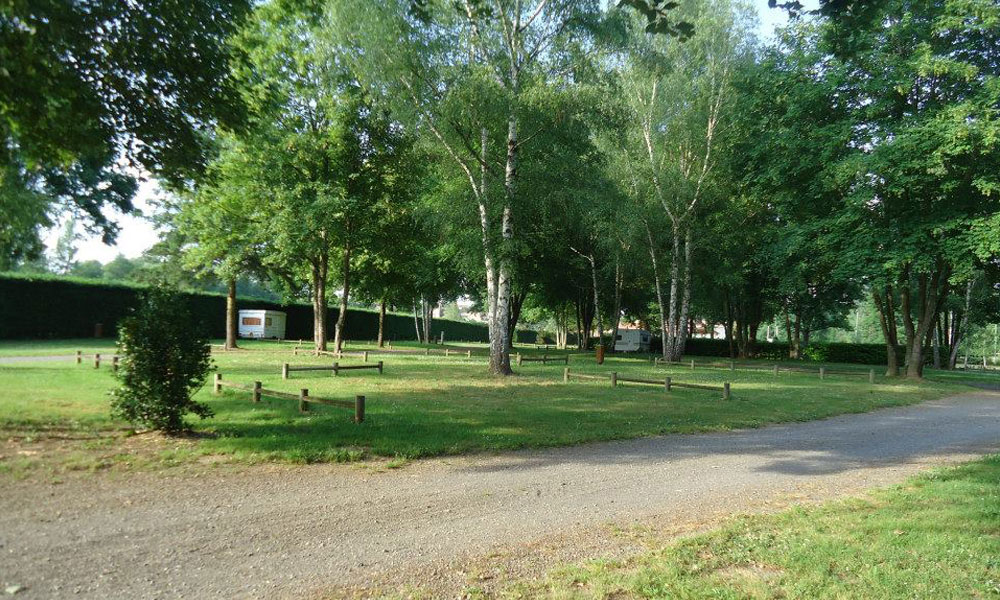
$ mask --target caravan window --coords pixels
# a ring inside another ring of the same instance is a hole
[[[272,318],[270,317],[266,317],[265,324],[268,327],[272,326]]]
[[[242,325],[257,326],[261,324],[261,319],[256,317],[244,317],[242,320]]]
[[[616,337],[616,341],[622,341],[623,338],[621,334],[618,334]]]

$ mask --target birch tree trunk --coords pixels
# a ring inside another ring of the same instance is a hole
[[[613,310],[613,333],[610,340],[611,348],[613,352],[619,333],[621,317],[621,292],[623,285],[623,280],[622,271],[620,263],[620,255],[616,254],[615,271],[615,280]]]
[[[418,343],[422,343],[422,336],[419,322],[418,313],[418,308],[417,303],[414,299],[413,304],[413,313],[414,323],[416,334],[416,339]]]
[[[668,337],[668,326],[662,289],[662,284],[659,271],[655,248],[651,231],[648,223],[645,224],[649,246],[649,251],[654,277],[655,288],[661,328],[661,337],[662,345],[661,352],[663,360],[667,360],[669,356]]]
[[[672,350],[673,360],[679,361],[684,351],[688,333],[688,327],[691,291],[691,273],[692,247],[693,243],[691,229],[689,223],[686,227],[684,246],[684,258],[683,295],[681,305],[681,309],[678,321],[678,330],[675,336],[673,351]]]
[[[344,249],[341,269],[341,273],[343,280],[343,286],[335,332],[335,351],[340,352],[342,348],[345,337],[345,331],[350,289],[350,269],[351,247],[348,243]]]

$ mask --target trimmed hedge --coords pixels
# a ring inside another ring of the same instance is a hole
[[[873,365],[883,365],[887,363],[886,344],[829,343],[813,343],[803,349],[803,360],[807,362],[828,363],[849,363]],[[685,355],[729,358],[729,343],[726,339],[692,338],[687,341]],[[788,360],[788,344],[784,342],[775,342],[757,341],[754,346],[754,358],[777,361]],[[659,352],[662,347],[660,339],[655,337],[651,346],[652,352]],[[905,349],[897,347],[897,356],[902,364]]]
[[[144,286],[44,276],[0,275],[0,339],[49,339],[94,337],[96,324],[102,324],[104,337],[116,336],[115,324],[135,306]],[[237,298],[238,309],[263,309],[280,310],[287,313],[286,339],[312,339],[312,305],[301,303],[285,305],[255,299]],[[225,295],[210,293],[186,293],[193,319],[205,327],[205,334],[213,338],[223,338],[225,334]],[[485,325],[436,318],[432,324],[432,336],[437,340],[443,330],[446,341],[488,341],[488,331]],[[349,309],[346,329],[346,339],[371,340],[378,338],[378,313],[374,311]],[[385,335],[388,340],[415,340],[413,315],[386,314]],[[328,319],[331,338],[339,312],[337,308],[330,307]],[[518,331],[518,341],[534,342],[534,331]]]

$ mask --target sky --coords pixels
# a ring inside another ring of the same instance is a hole
[[[160,191],[154,180],[146,180],[141,184],[134,202],[144,216],[124,215],[117,212],[107,215],[121,226],[116,245],[109,246],[102,243],[99,236],[89,236],[81,231],[83,237],[78,243],[77,261],[97,260],[105,264],[120,254],[128,258],[136,258],[158,241],[158,234],[146,217],[151,214],[154,208],[151,203]],[[773,34],[774,30],[787,22],[787,13],[780,9],[770,9],[767,5],[767,0],[751,0],[759,15],[758,31],[762,41],[766,41]],[[53,248],[64,226],[63,219],[43,235],[46,247]],[[802,3],[810,9],[816,6],[818,0],[806,0]]]

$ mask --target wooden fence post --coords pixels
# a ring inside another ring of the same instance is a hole
[[[775,364],[773,369],[773,373],[776,377],[779,373],[779,365],[777,364]]]
[[[730,384],[729,382],[725,382],[723,388],[723,401],[730,400],[731,395]]]
[[[547,354],[545,353],[543,353],[542,361],[543,365],[547,364]]]
[[[564,364],[568,365],[568,363],[569,355],[567,354],[568,355],[564,355]]]
[[[611,375],[611,383],[612,387],[617,387],[618,383],[617,378],[617,372],[612,372]]]
[[[333,367],[333,376],[337,376],[339,372],[339,364],[338,362],[334,362]]]
[[[282,372],[281,370],[283,380],[287,380],[289,377],[289,364],[287,363],[283,363],[282,368]]]
[[[383,372],[383,361],[379,360],[377,364],[378,368],[378,373],[381,375]]]
[[[368,351],[364,351],[363,354],[363,362],[366,363],[368,362]]]
[[[516,353],[516,364],[517,366],[521,366],[522,364],[522,357],[520,353]]]
[[[445,348],[444,352],[444,356],[447,357],[449,357],[450,353],[450,350],[447,348]]]
[[[425,356],[429,356],[430,349],[429,348],[425,348]]]
[[[119,367],[119,356],[117,355],[113,355],[112,360],[112,368],[113,372],[117,372]]]
[[[671,390],[671,377],[667,376],[669,377],[665,377],[664,387],[666,392],[670,392]]]
[[[569,383],[570,371],[569,367],[565,367],[564,369],[563,378],[563,382],[565,383]]]
[[[695,368],[695,360],[693,359],[691,359],[691,369],[694,370]]]
[[[735,361],[730,361],[730,371],[735,371]]]
[[[222,385],[222,373],[216,373],[214,377],[214,393],[218,395],[221,391]]]
[[[309,411],[308,395],[308,389],[301,389],[299,399],[299,410],[302,414]]]
[[[822,381],[825,377],[825,369],[824,367],[820,367],[819,370],[819,377]]]
[[[94,367],[95,369],[99,369],[100,367],[100,355],[99,353],[94,355]]]
[[[82,361],[82,351],[77,349],[76,354],[76,363],[81,365]]]
[[[870,368],[869,373],[869,383],[874,385],[875,381],[875,370]]]
[[[262,385],[260,381],[255,381],[253,385],[252,396],[252,401],[255,403],[259,403],[261,400],[261,389]]]
[[[471,360],[472,354],[471,350],[468,350],[467,353],[467,358]]]
[[[357,425],[364,421],[365,413],[365,395],[356,395],[355,400],[355,414],[354,421]]]

